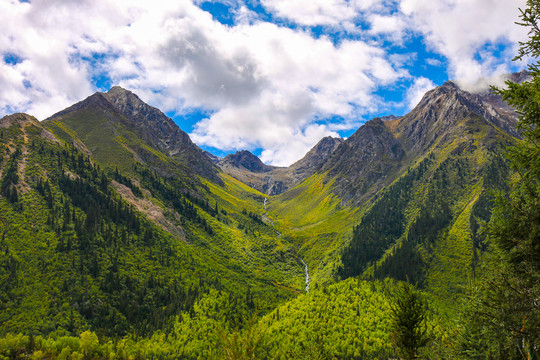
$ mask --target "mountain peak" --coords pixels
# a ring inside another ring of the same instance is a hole
[[[443,87],[457,89],[459,89],[459,87],[454,81],[450,80],[446,81],[442,86]]]
[[[80,116],[79,112],[96,114],[92,121],[99,121],[105,118],[111,123],[115,124],[134,134],[149,146],[168,156],[173,157],[191,169],[197,174],[221,183],[219,178],[212,162],[191,140],[188,134],[181,130],[175,122],[158,109],[144,102],[134,93],[119,86],[113,86],[107,93],[97,92],[80,102],[54,115],[47,120],[61,120],[65,116],[79,119],[86,118]]]
[[[264,164],[257,156],[246,150],[242,150],[232,154],[227,155],[220,163],[220,166],[224,166],[228,165],[236,168],[243,169],[256,173],[267,172],[271,171],[273,167]]]
[[[303,176],[310,176],[320,169],[324,163],[344,140],[341,138],[336,138],[329,136],[323,138],[301,159],[290,166],[297,174],[303,174]]]
[[[132,92],[128,90],[121,87],[122,86],[115,85],[114,87],[113,85],[107,93],[110,94],[127,93],[132,93]]]
[[[30,115],[23,113],[16,113],[9,115],[5,116],[2,118],[0,118],[0,128],[5,128],[9,127],[14,124],[18,124],[22,126],[23,126],[29,123],[34,124],[39,124],[39,121],[34,117]]]

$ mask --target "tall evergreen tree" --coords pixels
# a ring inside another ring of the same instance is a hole
[[[469,334],[463,342],[463,354],[480,358],[519,359],[538,359],[540,348],[540,64],[537,60],[529,68],[531,77],[528,81],[517,83],[507,82],[507,90],[496,90],[520,115],[519,127],[522,132],[523,140],[509,150],[509,158],[518,177],[508,195],[500,194],[497,199],[492,219],[487,229],[491,250],[484,268],[484,276],[478,287],[478,292],[473,298],[474,306],[469,306],[466,316],[470,320],[465,325],[464,334]],[[521,10],[521,20],[518,24],[529,28],[529,40],[520,44],[519,54],[514,60],[520,60],[530,56],[537,59],[540,55],[540,0],[528,0],[526,9]]]
[[[392,332],[391,336],[393,344],[400,356],[408,360],[418,359],[420,354],[420,349],[427,345],[429,341],[429,337],[426,324],[426,316],[423,299],[419,292],[410,284],[403,282],[398,289],[397,297],[395,302],[391,308],[391,326]]]

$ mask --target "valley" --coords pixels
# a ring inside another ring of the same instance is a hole
[[[389,332],[391,310],[402,281],[414,283],[429,302],[427,320],[434,337],[427,350],[444,358],[450,349],[452,323],[473,279],[480,275],[488,244],[481,228],[490,220],[495,192],[508,192],[513,173],[504,155],[507,147],[521,142],[517,114],[491,92],[469,93],[451,81],[428,92],[416,108],[404,116],[371,119],[347,139],[324,138],[300,160],[287,168],[269,167],[247,150],[219,159],[202,151],[172,120],[128,90],[116,86],[106,93],[97,93],[41,122],[26,114],[12,114],[0,119],[0,234],[0,278],[2,282],[0,309],[0,355],[14,359],[26,353],[32,340],[46,358],[210,358],[224,358],[225,354],[252,349],[252,358],[388,358],[394,357]],[[86,338],[97,339],[90,348]]]

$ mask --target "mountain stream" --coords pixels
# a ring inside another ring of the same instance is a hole
[[[273,227],[275,232],[276,232],[277,238],[281,237],[281,233],[279,231],[275,230],[275,226],[274,222],[268,217],[267,203],[269,199],[265,198],[263,204],[265,212],[262,216],[263,220],[269,224]],[[309,293],[310,279],[310,278],[308,266],[306,262],[301,258],[299,258],[301,262],[304,266],[305,276],[305,284],[306,282],[305,291]]]

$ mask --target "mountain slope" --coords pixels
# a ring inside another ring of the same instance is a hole
[[[299,240],[302,255],[309,260],[314,270],[313,279],[324,282],[336,271],[343,277],[362,275],[381,278],[389,276],[404,280],[406,276],[444,297],[451,298],[458,293],[469,275],[475,271],[485,245],[478,231],[478,223],[490,219],[489,189],[503,189],[509,176],[508,166],[501,155],[506,147],[516,141],[515,114],[499,104],[497,108],[491,105],[496,102],[493,96],[471,94],[450,82],[427,93],[417,107],[403,117],[386,120],[376,119],[369,121],[339,146],[322,166],[320,172],[307,179],[295,188],[270,200],[270,217],[278,219],[277,226],[283,225],[283,233]],[[315,206],[305,198],[316,198],[326,203],[326,207]],[[294,214],[303,214],[292,227],[289,219],[294,218]],[[336,261],[336,252],[341,252],[341,259]]]
[[[261,303],[261,309],[271,308],[303,289],[304,275],[293,247],[285,241],[276,241],[274,229],[262,222],[263,195],[224,175],[218,183],[203,178],[193,182],[189,169],[147,145],[119,122],[127,120],[100,94],[96,94],[53,120],[41,124],[26,114],[17,114],[0,119],[0,277],[1,281],[0,332],[25,332],[67,334],[90,328],[106,336],[121,336],[127,333],[147,334],[159,328],[167,327],[173,317],[183,310],[190,310],[198,297],[211,289],[225,290],[238,305],[238,315]],[[127,150],[124,144],[139,146],[141,158]],[[137,161],[149,154],[155,155],[154,161]],[[119,151],[112,158],[107,151]],[[169,176],[173,171],[184,178]]]

